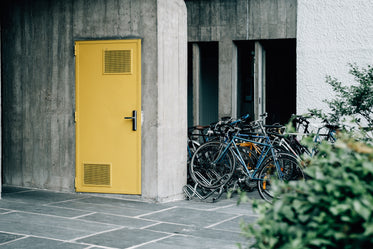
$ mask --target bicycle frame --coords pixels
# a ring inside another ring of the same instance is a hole
[[[238,161],[243,167],[251,180],[264,180],[262,179],[254,177],[257,172],[261,169],[261,166],[264,161],[266,157],[269,153],[271,154],[275,164],[277,172],[278,172],[281,180],[284,176],[279,165],[277,161],[276,154],[274,151],[273,146],[270,142],[269,136],[250,135],[242,134],[237,134],[232,137],[229,142],[225,144],[225,148],[219,155],[215,162],[215,163],[219,163],[224,157],[228,150],[232,147],[234,148],[233,152]],[[251,172],[249,171],[243,158],[242,157],[235,140],[239,140],[241,141],[248,142],[259,145],[264,147],[260,155],[253,171]],[[264,138],[267,143],[258,142],[244,137],[245,136],[257,138]]]

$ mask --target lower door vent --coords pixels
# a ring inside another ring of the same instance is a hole
[[[109,164],[84,164],[84,185],[91,185],[110,186],[111,184],[111,165]]]

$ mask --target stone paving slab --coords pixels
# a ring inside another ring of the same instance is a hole
[[[83,244],[79,244],[66,242],[40,238],[32,237],[24,237],[26,238],[16,240],[2,245],[0,244],[0,248],[15,249],[39,249],[43,248],[54,249],[80,249],[87,248],[87,245]]]
[[[4,196],[6,194],[11,193],[15,193],[27,191],[32,191],[31,189],[27,188],[20,187],[14,186],[2,186],[2,195]]]
[[[194,229],[188,229],[184,230],[179,234],[190,235],[195,238],[202,238],[216,240],[220,240],[229,241],[233,242],[233,244],[236,242],[243,242],[243,239],[240,233],[241,232],[234,232],[223,230],[219,230],[207,228],[198,228]]]
[[[0,208],[0,214],[7,213],[11,210],[7,209]],[[0,203],[1,205],[1,201]]]
[[[48,205],[50,206],[78,210],[82,210],[92,212],[97,212],[109,214],[121,215],[129,217],[134,217],[165,208],[161,205],[153,205],[153,209],[150,209],[149,203],[145,203],[148,205],[144,205],[141,202],[136,202],[132,203],[132,201],[118,200],[113,201],[107,198],[98,199],[95,197],[93,202],[89,202],[93,199],[80,199],[62,202],[57,202]],[[121,201],[131,205],[125,206],[127,205],[118,205]],[[134,205],[138,203],[139,205],[137,208],[136,205]]]
[[[122,216],[105,214],[101,213],[96,213],[78,218],[81,220],[99,222],[105,224],[112,224],[130,228],[139,228],[146,227],[152,225],[157,224],[156,222],[135,218],[126,217]]]
[[[122,229],[96,235],[90,236],[83,239],[77,240],[77,242],[82,242],[95,245],[102,246],[117,248],[128,248],[139,244],[143,244],[152,241],[168,237],[169,235],[165,233],[156,232],[147,230],[122,228]]]
[[[11,241],[22,238],[25,236],[12,234],[1,232],[0,233],[0,244],[1,244]]]
[[[237,245],[236,245],[235,241],[219,239],[208,239],[199,237],[187,236],[171,236],[162,240],[156,241],[146,244],[136,248],[143,249],[187,249],[185,248],[192,249],[238,249]]]
[[[212,211],[229,206],[236,205],[236,201],[231,199],[228,199],[224,197],[222,197],[222,198],[215,202],[208,202],[195,198],[188,201],[189,200],[182,200],[166,203],[162,205],[169,206],[186,206],[191,209],[210,211]]]
[[[217,223],[237,217],[238,216],[234,214],[218,213],[210,211],[198,210],[186,208],[178,207],[174,207],[174,208],[159,212],[142,216],[141,217],[145,219],[153,220],[163,222],[191,225],[203,227],[210,226]]]
[[[216,225],[213,227],[214,229],[227,231],[239,233],[241,232],[239,224],[243,221],[243,222],[248,223],[254,223],[257,218],[257,216],[253,216],[240,216],[230,220],[224,222]]]
[[[0,248],[39,248],[93,249],[136,248],[145,249],[149,248],[154,249],[223,249],[238,248],[236,242],[246,242],[241,236],[239,224],[241,220],[248,222],[254,222],[258,216],[253,212],[250,204],[236,205],[237,196],[230,199],[223,198],[215,203],[208,203],[193,199],[159,204],[142,201],[131,196],[127,199],[122,194],[117,199],[115,195],[111,197],[95,195],[74,193],[64,193],[15,187],[3,186],[3,197],[0,201]],[[256,193],[249,193],[255,199],[259,198]]]
[[[74,199],[86,198],[84,196],[76,194],[70,193],[64,193],[56,192],[41,190],[22,190],[24,191],[13,192],[7,191],[4,193],[2,193],[2,198],[7,200],[10,201],[16,201],[24,203],[33,203],[38,202],[36,203],[43,204],[57,202],[65,201],[69,200]]]
[[[25,203],[12,201],[8,201],[8,200],[4,198],[5,199],[0,202],[0,213],[11,210],[13,210],[25,212],[35,213],[47,215],[51,215],[63,217],[71,217],[69,218],[81,216],[86,214],[90,212],[79,210],[75,210],[63,208],[47,206],[45,204],[41,204],[36,201],[31,203]]]
[[[151,226],[149,226],[143,229],[147,229],[153,231],[163,232],[173,234],[186,234],[190,231],[193,231],[197,229],[197,227],[196,226],[186,225],[174,224],[158,222]]]
[[[150,211],[154,211],[164,209],[165,205],[161,204],[155,205],[152,203],[141,201],[130,200],[122,199],[118,198],[118,199],[114,198],[98,197],[94,197],[84,196],[86,197],[78,200],[76,200],[82,203],[88,203],[86,204],[105,206],[110,207],[114,206],[118,208],[133,209],[137,209]]]
[[[6,232],[26,234],[40,237],[44,237],[63,240],[72,240],[81,237],[117,228],[120,226],[96,223],[58,217],[27,213],[17,212],[13,212],[11,213],[0,215],[0,231]]]

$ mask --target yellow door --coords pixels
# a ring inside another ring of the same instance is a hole
[[[119,193],[124,194],[141,194],[141,55],[141,40],[108,40],[106,41],[79,41],[75,43],[76,69],[76,111],[75,115],[76,129],[76,177],[75,182],[77,192]]]

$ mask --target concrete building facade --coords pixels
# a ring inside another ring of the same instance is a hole
[[[295,40],[297,32],[297,0],[282,0],[274,1],[270,0],[252,1],[242,0],[220,1],[200,1],[186,0],[188,15],[188,36],[190,61],[189,66],[189,125],[196,124],[208,124],[224,116],[238,116],[248,113],[254,118],[264,111],[271,113],[271,119],[278,122],[287,119],[291,113],[295,113],[295,48]],[[289,93],[290,99],[285,102],[277,97],[281,93]],[[216,75],[217,79],[212,79],[211,75]],[[217,103],[211,106],[210,102]],[[277,110],[278,105],[282,110]],[[276,112],[277,117],[273,116]],[[279,116],[284,113],[283,117]]]
[[[354,63],[361,67],[373,64],[372,56],[373,32],[372,19],[373,3],[369,1],[328,1],[284,0],[272,1],[262,0],[200,1],[186,0],[188,12],[189,74],[188,125],[205,124],[224,116],[238,116],[248,113],[254,118],[264,111],[269,113],[268,123],[286,123],[292,113],[305,114],[309,108],[328,109],[323,100],[333,97],[332,89],[324,82],[327,75],[340,79],[347,84],[354,84],[354,80],[350,74],[348,64]],[[218,75],[215,79],[209,75]]]
[[[3,133],[2,144],[6,145],[2,152],[3,183],[18,186],[22,186],[61,191],[74,191],[75,169],[75,125],[74,121],[75,101],[75,72],[74,41],[95,40],[141,39],[142,46],[141,55],[142,60],[141,85],[142,108],[140,113],[142,122],[141,161],[142,196],[147,199],[162,201],[182,198],[182,188],[186,181],[186,148],[187,106],[186,84],[187,72],[187,14],[184,0],[151,0],[139,1],[135,0],[93,1],[74,0],[60,1],[39,0],[35,1],[20,0],[22,1],[1,1],[2,18],[1,22],[2,38],[2,79]]]
[[[322,99],[331,97],[330,90],[325,83],[325,75],[353,81],[348,74],[348,63],[355,63],[361,66],[373,63],[373,38],[372,21],[373,3],[369,1],[276,0],[123,0],[93,1],[73,0],[58,1],[40,0],[32,1],[20,0],[1,2],[1,43],[2,159],[2,183],[12,185],[71,192],[75,190],[75,155],[76,151],[74,114],[75,108],[75,69],[74,42],[85,40],[112,40],[141,39],[141,176],[142,198],[164,201],[182,198],[182,187],[186,181],[186,125],[207,124],[224,116],[239,116],[247,112],[255,119],[263,112],[269,112],[268,122],[284,122],[293,113],[303,114],[309,108],[325,108]]]

